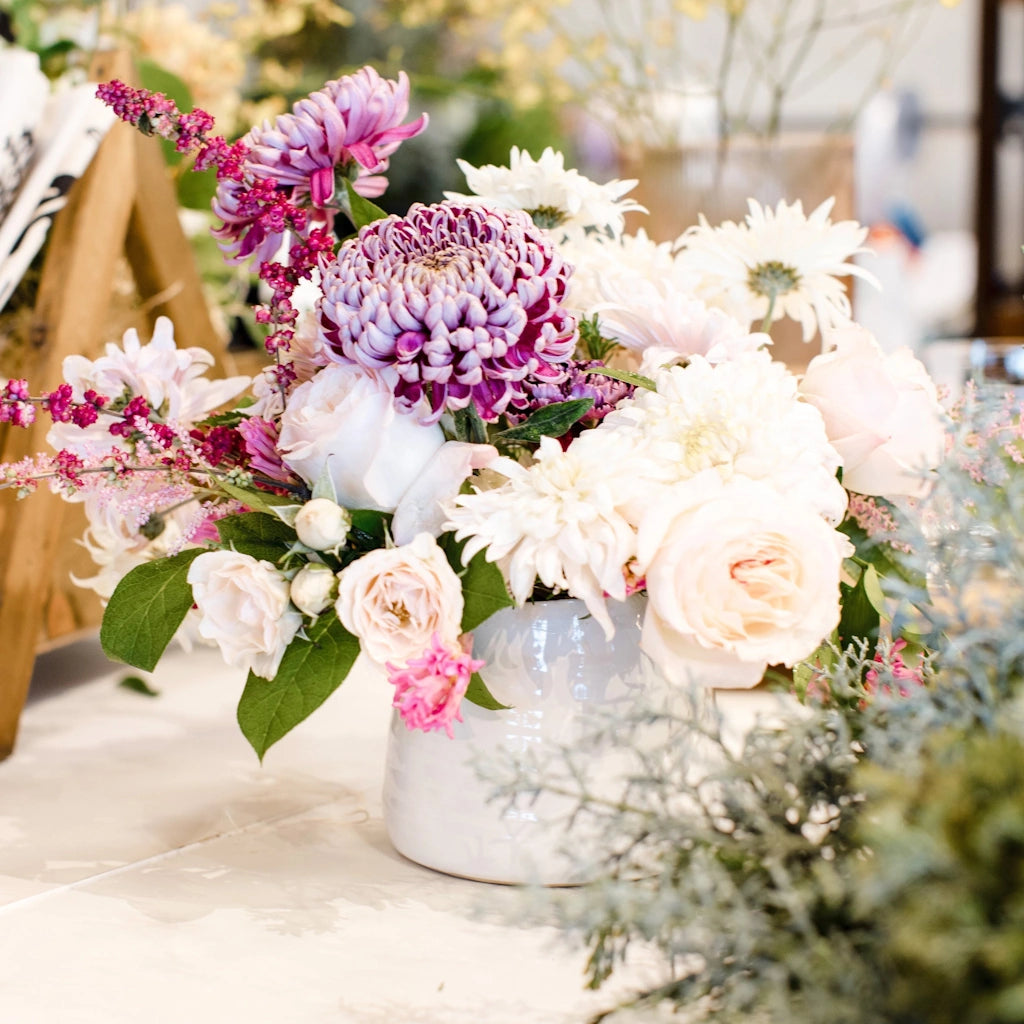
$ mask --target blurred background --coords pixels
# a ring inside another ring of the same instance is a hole
[[[548,144],[566,153],[566,163],[597,179],[639,178],[636,194],[651,213],[632,222],[660,240],[671,240],[703,212],[713,221],[743,216],[747,195],[766,201],[801,198],[808,208],[830,195],[838,197],[832,219],[854,217],[870,227],[872,253],[863,259],[885,286],[856,292],[856,315],[889,349],[905,344],[919,351],[942,339],[1018,339],[1024,331],[1024,3],[1019,0],[522,0],[270,0],[90,3],[59,0],[0,0],[0,28],[9,44],[0,61],[9,61],[13,45],[34,51],[55,85],[86,75],[90,54],[101,46],[126,46],[135,57],[142,83],[214,113],[219,129],[232,138],[337,75],[370,62],[389,76],[406,69],[413,82],[412,112],[430,111],[431,129],[403,147],[382,205],[393,212],[465,187],[454,160],[506,164],[512,144],[538,155]],[[230,280],[203,228],[213,184],[207,176],[186,173],[167,152],[213,307],[226,330],[245,309],[245,284]]]

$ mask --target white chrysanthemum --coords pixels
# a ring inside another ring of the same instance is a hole
[[[454,530],[458,539],[468,539],[463,556],[466,561],[482,550],[502,568],[514,598],[521,604],[530,597],[536,580],[582,599],[610,637],[613,628],[604,603],[604,595],[623,601],[626,595],[623,568],[635,552],[635,533],[619,509],[637,471],[635,454],[626,435],[607,434],[598,445],[591,442],[598,431],[587,431],[564,451],[555,439],[543,437],[534,463],[527,468],[509,459],[496,459],[488,468],[508,478],[501,487],[457,496],[444,528]]]
[[[701,275],[696,294],[710,304],[720,307],[746,323],[760,322],[770,317],[771,322],[787,316],[801,323],[805,342],[817,331],[850,324],[851,304],[840,278],[853,274],[878,285],[872,274],[848,260],[860,251],[868,230],[854,221],[831,222],[829,216],[835,199],[828,199],[806,216],[799,200],[789,206],[781,200],[774,210],[750,198],[748,215],[742,223],[727,221],[713,228],[702,215],[699,224],[688,229],[679,240],[678,262]]]
[[[778,491],[802,501],[833,525],[841,521],[846,508],[847,494],[835,477],[841,459],[829,442],[820,412],[798,398],[796,377],[762,350],[716,365],[696,355],[687,367],[673,366],[656,373],[657,391],[639,389],[632,400],[622,403],[593,433],[598,435],[609,429],[631,435],[637,460],[647,468],[644,474],[658,486],[685,481],[708,469],[715,469],[724,481],[738,475],[771,483]],[[626,513],[636,522],[650,496],[638,485]]]
[[[681,267],[673,257],[671,243],[656,243],[641,229],[634,234],[611,239],[598,234],[577,235],[559,244],[559,252],[574,268],[564,304],[573,312],[589,317],[597,305],[621,297],[635,294],[637,290],[652,287],[658,282],[668,282],[682,292],[687,292],[699,282],[699,276]]]
[[[508,167],[489,165],[475,167],[461,159],[457,161],[474,196],[445,191],[445,197],[454,202],[479,204],[494,208],[527,211],[538,227],[554,231],[559,237],[582,234],[587,228],[620,236],[624,228],[624,214],[631,211],[648,212],[633,199],[623,197],[637,185],[636,180],[614,180],[602,185],[592,181],[575,170],[565,168],[563,155],[548,147],[537,161],[525,150],[512,147]]]
[[[125,332],[121,345],[107,343],[104,355],[94,361],[79,355],[68,356],[63,363],[64,380],[72,386],[75,401],[81,402],[86,390],[91,389],[110,399],[141,395],[164,422],[187,428],[245,390],[252,380],[245,376],[209,379],[204,376],[214,363],[213,354],[199,347],[179,348],[175,345],[172,321],[161,316],[156,322],[151,341],[143,346],[135,328]],[[102,420],[85,429],[69,424],[54,424],[47,436],[47,442],[56,449],[69,449],[80,455],[109,451],[115,441]]]

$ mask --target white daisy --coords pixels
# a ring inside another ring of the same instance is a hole
[[[770,323],[787,316],[801,323],[805,342],[817,332],[851,323],[851,305],[840,277],[854,274],[878,286],[873,274],[848,261],[863,250],[862,245],[868,230],[854,221],[831,222],[829,216],[835,199],[828,199],[807,216],[799,200],[790,205],[780,201],[774,210],[749,199],[749,212],[743,223],[729,221],[712,228],[702,214],[699,224],[688,229],[678,240],[680,263],[701,274],[697,296],[747,322],[764,321]]]
[[[494,208],[527,211],[538,227],[552,231],[558,239],[591,230],[619,236],[624,228],[624,214],[631,211],[648,212],[639,203],[623,197],[637,185],[637,180],[614,180],[602,185],[592,181],[573,169],[565,169],[563,155],[548,147],[537,161],[527,152],[513,146],[508,167],[487,165],[477,168],[462,160],[457,161],[474,196],[445,191],[445,196],[449,201],[482,205]]]

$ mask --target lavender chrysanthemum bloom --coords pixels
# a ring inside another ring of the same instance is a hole
[[[392,216],[367,226],[342,246],[335,260],[323,269],[319,333],[331,358],[344,363],[356,363],[386,381],[401,408],[417,412],[427,422],[436,421],[445,409],[455,411],[473,404],[483,420],[494,421],[506,410],[527,404],[527,381],[558,381],[575,346],[576,321],[561,307],[571,269],[525,213],[442,203],[430,206],[414,205],[406,217]]]
[[[571,400],[591,398],[594,404],[589,411],[574,425],[570,434],[576,435],[583,429],[595,426],[623,400],[632,396],[635,390],[634,386],[599,373],[585,371],[603,367],[602,362],[595,360],[586,361],[572,360],[568,366],[564,379],[557,383],[545,382],[528,383],[526,389],[529,401],[521,413],[510,418],[514,422],[524,419],[531,413],[545,406]]]
[[[295,103],[291,113],[279,115],[272,126],[268,121],[250,130],[242,140],[248,151],[245,166],[245,182],[221,179],[212,208],[224,223],[215,233],[228,253],[240,259],[255,251],[260,260],[270,259],[279,247],[284,232],[258,230],[256,240],[245,238],[254,225],[246,199],[247,189],[258,179],[269,179],[297,206],[313,208],[312,222],[331,226],[337,208],[336,191],[339,179],[350,178],[356,193],[371,199],[384,193],[389,159],[401,142],[422,132],[427,125],[427,114],[403,125],[409,106],[409,78],[401,71],[396,81],[383,79],[373,68],[365,67],[353,74],[325,84],[321,89]]]

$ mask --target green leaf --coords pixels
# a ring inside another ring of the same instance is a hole
[[[367,225],[389,216],[385,211],[360,195],[355,191],[350,180],[345,179],[344,183],[348,201],[348,207],[346,211],[357,231]]]
[[[511,607],[514,603],[509,593],[500,569],[493,563],[486,560],[484,552],[479,552],[470,562],[462,575],[462,587],[464,598],[464,609],[461,626],[463,632],[470,632],[496,612],[503,608]]]
[[[222,542],[236,551],[275,564],[289,551],[296,541],[296,534],[274,514],[262,512],[249,512],[225,517],[217,521],[216,526]]]
[[[244,504],[253,511],[266,513],[281,518],[274,508],[289,504],[286,498],[252,488],[242,487],[220,480],[217,484],[218,488],[226,494]],[[296,502],[296,508],[300,507]]]
[[[479,673],[474,673],[466,690],[465,699],[486,710],[504,710],[509,707],[496,700],[489,690]]]
[[[879,637],[880,614],[873,604],[867,590],[865,579],[868,572],[864,571],[854,586],[841,581],[840,586],[842,607],[840,620],[837,631],[840,643],[843,647],[856,639],[866,639],[873,642]]]
[[[100,634],[101,647],[108,657],[146,671],[152,671],[193,603],[192,593],[187,581],[187,574],[192,561],[204,551],[198,548],[183,551],[176,555],[148,562],[134,568],[120,581],[105,609]]]
[[[453,416],[455,427],[456,440],[477,444],[487,443],[487,428],[474,403],[470,403],[466,408],[455,411]]]
[[[861,581],[864,587],[865,594],[872,606],[881,616],[885,614],[885,595],[882,588],[879,574],[874,565],[867,565],[862,574]]]
[[[160,691],[153,688],[142,678],[135,676],[127,676],[119,681],[118,686],[139,694],[149,697],[156,697],[160,695]]]
[[[542,436],[561,437],[583,416],[593,407],[593,399],[586,398],[550,404],[539,409],[520,425],[503,431],[496,435],[498,440],[515,441],[538,442]]]
[[[629,371],[616,369],[605,366],[584,368],[582,372],[588,374],[595,373],[648,390],[656,390],[655,382],[650,378],[640,374]]]
[[[267,680],[250,673],[238,706],[237,719],[243,733],[261,760],[268,749],[321,705],[346,678],[359,653],[359,641],[344,628],[334,614],[321,616],[306,632],[307,638],[298,637],[288,646],[274,680]]]
[[[392,518],[392,514],[374,510],[356,509],[350,511],[352,524],[349,535],[351,548],[363,552],[386,546],[387,539]]]

